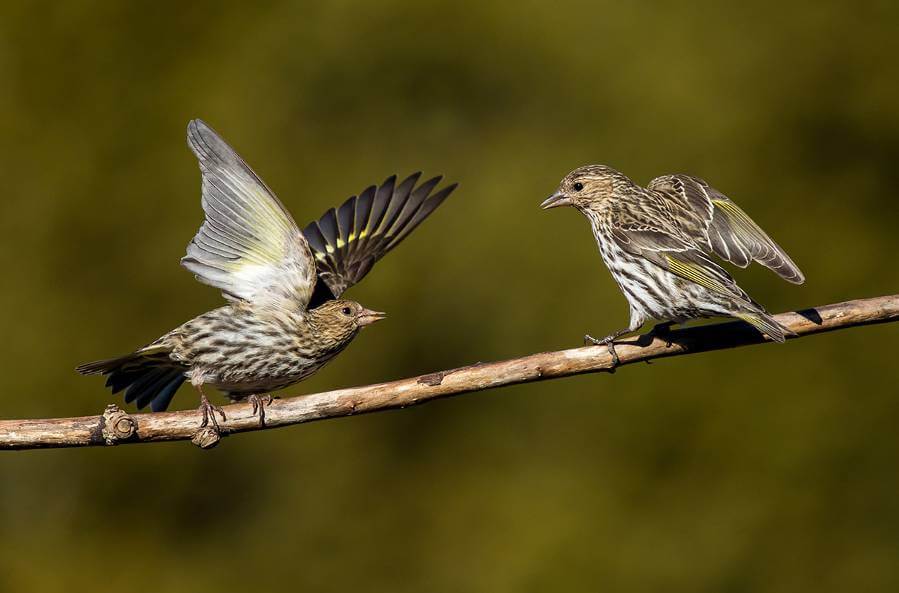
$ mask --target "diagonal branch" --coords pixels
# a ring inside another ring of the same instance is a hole
[[[219,423],[223,436],[232,433],[280,427],[312,421],[410,406],[439,398],[515,384],[601,371],[614,371],[612,358],[606,347],[593,346],[560,351],[540,353],[499,362],[483,363],[391,382],[275,400],[265,409],[266,425],[261,428],[249,402],[224,406],[227,420]],[[49,419],[0,420],[0,449],[26,449],[56,447],[71,447],[190,439],[203,448],[216,445],[221,435],[210,429],[199,430],[200,414],[196,410],[130,415],[110,405],[102,416]],[[671,331],[662,337],[647,334],[617,344],[616,349],[622,365],[666,357],[758,344],[767,340],[744,322],[727,322]],[[775,316],[777,321],[797,334],[793,339],[819,333],[852,327],[899,320],[899,298],[898,294],[850,301]]]

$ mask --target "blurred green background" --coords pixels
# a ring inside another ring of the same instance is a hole
[[[3,185],[0,232],[3,387],[0,417],[93,415],[112,399],[99,379],[76,376],[76,363],[125,352],[222,301],[215,290],[198,284],[177,262],[201,221],[198,169],[183,140],[187,120],[202,116],[237,148],[303,223],[390,173],[443,173],[462,184],[454,196],[348,296],[391,314],[316,376],[286,393],[297,394],[392,379],[488,360],[578,345],[585,330],[600,335],[627,323],[627,305],[602,265],[585,220],[573,211],[540,211],[537,205],[569,170],[590,162],[609,163],[641,183],[666,172],[688,172],[705,178],[741,204],[798,261],[809,281],[795,288],[759,267],[735,273],[742,286],[774,312],[898,291],[896,189],[899,185],[899,9],[895,2],[536,2],[426,3],[345,1],[327,3],[157,2],[5,3],[0,10],[0,151]],[[422,592],[591,591],[899,591],[899,399],[896,392],[897,325],[845,331],[788,343],[672,359],[604,374],[513,387],[397,411],[239,436],[206,453],[186,443],[0,454],[0,591],[211,591],[223,589]],[[195,407],[196,396],[184,387],[174,408]]]

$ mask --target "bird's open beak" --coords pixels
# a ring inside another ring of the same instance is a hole
[[[362,327],[369,325],[385,318],[386,318],[386,313],[374,311],[368,309],[364,309],[357,315],[357,321],[359,326]]]
[[[564,206],[568,206],[572,205],[572,200],[567,196],[560,192],[556,192],[543,201],[540,206],[543,209],[547,209]]]

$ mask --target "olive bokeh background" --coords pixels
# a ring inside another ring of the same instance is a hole
[[[187,120],[201,116],[233,144],[303,224],[372,182],[420,169],[462,183],[456,194],[348,296],[389,313],[389,320],[364,332],[341,357],[287,395],[362,384],[577,344],[585,331],[601,334],[626,324],[628,307],[599,259],[586,222],[575,212],[537,208],[568,170],[594,161],[613,165],[641,183],[663,173],[688,172],[705,178],[743,206],[795,259],[809,280],[798,288],[757,267],[734,272],[741,285],[774,312],[893,292],[899,287],[896,189],[899,185],[899,5],[893,2],[425,2],[343,0],[329,3],[159,2],[3,3],[0,13],[0,150],[4,196],[0,204],[0,265],[3,270],[0,417],[93,415],[111,400],[100,379],[76,376],[78,362],[128,351],[222,301],[215,290],[197,283],[177,262],[201,221],[198,168],[183,139]],[[584,591],[895,591],[899,586],[899,397],[896,392],[897,327],[886,325],[764,346],[671,359],[618,372],[512,387],[398,411],[237,436],[206,453],[186,443],[0,454],[0,591],[212,591],[227,587],[278,590],[427,592]],[[197,397],[185,386],[173,407],[193,408]]]

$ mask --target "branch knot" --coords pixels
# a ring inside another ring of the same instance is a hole
[[[210,426],[208,426],[201,429],[194,434],[191,439],[191,442],[202,449],[210,449],[216,446],[222,438],[218,430]]]
[[[119,442],[126,440],[134,436],[137,431],[137,423],[131,416],[122,410],[115,404],[109,404],[105,409],[101,419],[101,433],[107,445],[114,445]]]

